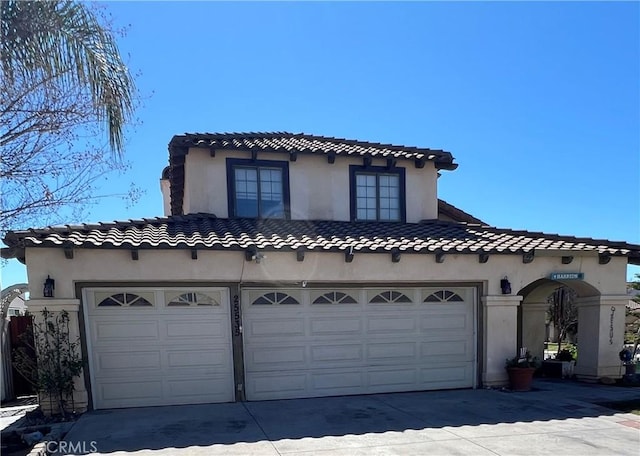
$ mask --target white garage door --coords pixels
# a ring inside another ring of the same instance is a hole
[[[314,397],[337,395],[474,387],[476,359],[475,336],[475,289],[470,287],[441,288],[247,289],[242,290],[246,392],[248,400]]]
[[[228,289],[222,288],[146,289],[84,289],[86,323],[93,401],[95,409],[234,401]]]

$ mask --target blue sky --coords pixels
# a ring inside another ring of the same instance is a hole
[[[136,205],[128,208],[115,198],[92,209],[88,222],[162,216],[162,204],[158,178],[167,161],[167,144],[173,135],[187,132],[286,131],[443,149],[452,152],[460,166],[455,172],[444,172],[439,181],[439,197],[495,226],[640,243],[640,3],[463,2],[309,2],[112,2],[105,4],[116,25],[129,25],[128,34],[118,42],[136,77],[144,102],[137,114],[142,123],[129,137],[126,153],[132,167],[125,175],[107,180],[108,189],[128,188],[131,181],[147,191]],[[13,261],[3,269],[3,286],[26,280],[25,268]],[[631,267],[627,274],[640,273],[640,267]]]

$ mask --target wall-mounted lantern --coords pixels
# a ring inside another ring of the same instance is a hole
[[[511,294],[511,285],[506,275],[500,282],[501,289],[503,294],[508,295],[506,294]]]
[[[44,283],[43,294],[44,297],[48,297],[52,298],[54,297],[55,281],[48,276]]]

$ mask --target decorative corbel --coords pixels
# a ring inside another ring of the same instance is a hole
[[[345,252],[345,261],[346,263],[350,263],[352,262],[354,258],[354,254],[351,248],[350,250]]]
[[[299,263],[300,262],[304,261],[305,257],[305,250],[303,249],[298,249],[296,252],[296,259]]]
[[[395,249],[391,254],[391,259],[393,263],[399,263],[401,258],[401,254],[399,250],[397,249]]]
[[[445,253],[443,252],[437,252],[435,255],[435,259],[436,263],[444,263]]]
[[[136,261],[139,260],[139,251],[136,249],[132,249],[131,252],[131,256],[132,260]]]
[[[251,261],[255,259],[257,254],[257,248],[254,246],[250,247],[245,250],[245,260],[247,261]]]
[[[478,259],[479,263],[483,264],[488,262],[489,256],[489,254],[487,253],[481,253],[478,255]]]
[[[193,248],[192,250],[191,248],[191,259],[193,260],[197,260],[198,258],[198,253],[197,249]]]
[[[64,254],[66,259],[73,259],[74,257],[74,250],[72,246],[66,246],[63,248]]]
[[[572,256],[562,256],[561,260],[562,264],[570,264],[573,260],[574,257]]]
[[[608,253],[600,253],[599,256],[599,264],[604,265],[609,263],[611,259],[611,255]]]

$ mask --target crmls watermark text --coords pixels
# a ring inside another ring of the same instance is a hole
[[[77,442],[69,441],[62,441],[58,442],[52,441],[47,441],[45,447],[47,454],[57,455],[55,454],[73,454],[80,455],[97,453],[98,449],[96,441],[75,441]]]

